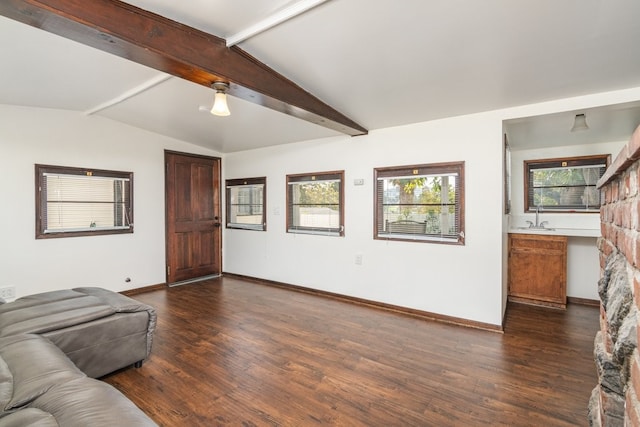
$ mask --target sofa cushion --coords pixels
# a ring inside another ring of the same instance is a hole
[[[157,320],[156,312],[154,308],[124,295],[101,288],[95,287],[84,287],[80,288],[74,288],[73,291],[82,293],[96,297],[108,304],[118,313],[127,313],[148,312],[147,340],[146,341],[147,347],[146,351],[148,356],[151,352],[152,343]]]
[[[0,427],[61,427],[53,416],[53,415],[36,408],[28,408],[13,412],[0,418]]]
[[[93,296],[78,294],[72,298],[52,300],[37,300],[39,304],[34,304],[32,300],[23,305],[21,300],[17,300],[13,303],[0,306],[0,336],[6,336],[24,333],[43,333],[87,322],[114,314],[115,309]],[[5,307],[12,308],[3,311],[1,310]],[[16,308],[15,303],[23,308]]]
[[[111,306],[116,312],[138,312],[148,310],[150,307],[131,298],[116,292],[101,288],[95,287],[80,287],[78,288],[74,288],[72,291],[88,296],[94,297],[106,304]]]
[[[44,302],[49,302],[72,299],[85,296],[85,294],[69,289],[62,289],[64,290],[59,290],[25,296],[17,299],[9,304],[0,306],[0,314],[16,310],[19,310],[41,304]]]
[[[134,404],[116,389],[107,383],[88,378],[79,378],[74,380],[62,383],[50,388],[47,393],[42,395],[29,404],[29,407],[40,409],[53,415],[60,426],[68,427],[105,426],[158,426]]]
[[[20,407],[32,401],[48,391],[51,387],[57,384],[79,378],[86,378],[85,374],[81,371],[65,356],[63,352],[47,339],[37,335],[26,334],[0,338],[0,357],[11,372],[13,389],[11,398],[4,406],[4,410],[9,410]]]
[[[117,313],[111,316],[60,330],[53,331],[42,334],[59,348],[74,362],[77,367],[90,377],[97,378],[146,358],[148,356],[146,343],[149,317],[146,311],[130,313]]]
[[[10,371],[8,366],[2,357],[0,357],[0,408],[3,408],[10,402],[13,395],[13,377]]]

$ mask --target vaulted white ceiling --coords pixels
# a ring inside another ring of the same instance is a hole
[[[257,23],[265,22],[279,12],[303,3],[319,4],[304,13],[239,43],[242,49],[369,130],[604,91],[640,86],[639,24],[640,4],[637,0],[548,0],[526,1],[496,0],[333,0],[323,1],[249,0],[194,0],[180,3],[173,0],[129,0],[131,4],[224,38],[230,38]],[[339,134],[336,132],[230,96],[231,117],[215,117],[198,109],[212,104],[212,90],[0,16],[0,103],[64,109],[105,117],[222,152],[230,152]],[[640,119],[635,104],[625,116],[625,126]]]

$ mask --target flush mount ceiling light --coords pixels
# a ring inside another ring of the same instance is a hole
[[[214,100],[214,104],[210,111],[212,115],[223,116],[229,116],[230,112],[227,104],[226,93],[229,88],[229,83],[220,81],[217,81],[212,84],[212,88],[216,91]]]
[[[588,130],[589,128],[586,122],[586,118],[585,114],[581,113],[583,114],[576,114],[574,121],[573,127],[571,128],[571,132],[575,132],[579,131]]]

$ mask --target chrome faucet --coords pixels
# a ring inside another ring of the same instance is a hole
[[[549,223],[546,221],[539,222],[540,208],[539,206],[536,206],[535,217],[535,224],[531,221],[527,220],[526,223],[528,224],[529,228],[545,228],[545,225]]]

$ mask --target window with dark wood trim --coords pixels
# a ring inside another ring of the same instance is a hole
[[[226,228],[266,231],[266,177],[260,177],[258,178],[252,178],[234,179],[226,180]]]
[[[133,233],[133,173],[116,171],[43,165],[36,164],[35,168],[36,182],[36,239],[126,233]]]
[[[317,234],[339,236],[344,236],[344,171],[334,171],[304,174],[287,175],[287,232],[296,233]]]
[[[509,214],[511,211],[511,150],[508,141],[507,135],[505,132],[504,136],[503,155],[503,174],[504,184],[503,188],[504,208],[504,214]]]
[[[597,182],[604,173],[609,163],[610,155],[594,155],[589,156],[531,160],[524,161],[525,205],[525,212],[530,212],[542,209],[549,211],[574,213],[575,212],[600,212],[600,194],[596,187]]]
[[[465,239],[464,224],[464,162],[445,163],[379,168],[374,169],[375,199],[374,238],[436,243],[463,244]]]

